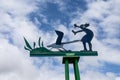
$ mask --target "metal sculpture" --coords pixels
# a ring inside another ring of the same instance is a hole
[[[72,31],[76,36],[76,33],[84,31],[85,33],[86,31],[86,35],[80,40],[77,40],[65,42],[62,42],[63,36],[64,38],[64,33],[61,31],[55,30],[55,31],[58,36],[55,43],[51,44],[46,47],[48,47],[47,49],[45,46],[44,48],[43,40],[41,43],[41,37],[39,38],[38,43],[38,47],[35,45],[37,45],[34,41],[33,43],[33,47],[31,47],[31,46],[28,41],[27,41],[25,37],[24,38],[24,39],[26,46],[24,46],[25,50],[31,51],[30,52],[30,56],[33,57],[43,57],[50,56],[48,57],[53,56],[63,56],[63,60],[62,63],[65,64],[65,80],[69,80],[69,64],[73,64],[74,68],[75,78],[75,80],[80,80],[80,76],[78,64],[80,56],[98,56],[98,55],[97,51],[92,51],[92,46],[91,41],[93,37],[94,36],[92,31],[89,29],[86,28],[90,25],[88,24],[83,24],[79,26],[75,24],[74,27],[77,27],[82,29],[78,31],[76,31],[72,30]],[[83,43],[84,49],[83,51],[75,51],[67,50],[64,48],[63,47],[64,44],[75,43],[73,42],[78,42],[81,41]],[[49,47],[58,49],[58,51],[53,51],[49,49],[48,49]],[[89,45],[89,50],[87,50],[86,45],[87,42]]]

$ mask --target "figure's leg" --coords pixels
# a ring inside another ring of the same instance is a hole
[[[92,46],[91,42],[88,42],[89,47],[89,51],[92,51]]]
[[[83,42],[84,51],[87,51],[86,44],[86,42]]]

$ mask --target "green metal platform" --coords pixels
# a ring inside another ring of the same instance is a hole
[[[34,51],[34,50],[30,52],[30,56],[33,57],[38,57],[36,56],[40,57],[53,56],[51,57],[56,56],[61,56],[62,58],[62,56],[66,57],[70,57],[75,56],[73,57],[78,56],[98,56],[98,55],[97,51],[70,51],[64,52],[56,51],[44,52]]]

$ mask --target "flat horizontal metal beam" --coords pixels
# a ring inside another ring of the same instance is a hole
[[[31,51],[30,54],[31,57],[40,57],[53,56],[59,56],[70,57],[83,56],[98,56],[98,55],[97,51],[69,51],[65,52],[55,51],[46,52],[42,52],[36,51],[38,52],[34,51]]]

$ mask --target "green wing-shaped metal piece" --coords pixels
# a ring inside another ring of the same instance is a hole
[[[27,47],[32,50],[32,48],[24,36],[24,40],[25,42]]]
[[[41,43],[42,47],[44,47],[44,44],[42,40],[42,45]]]
[[[39,37],[38,44],[40,48],[41,46],[41,42],[40,44],[41,41],[41,37]]]

